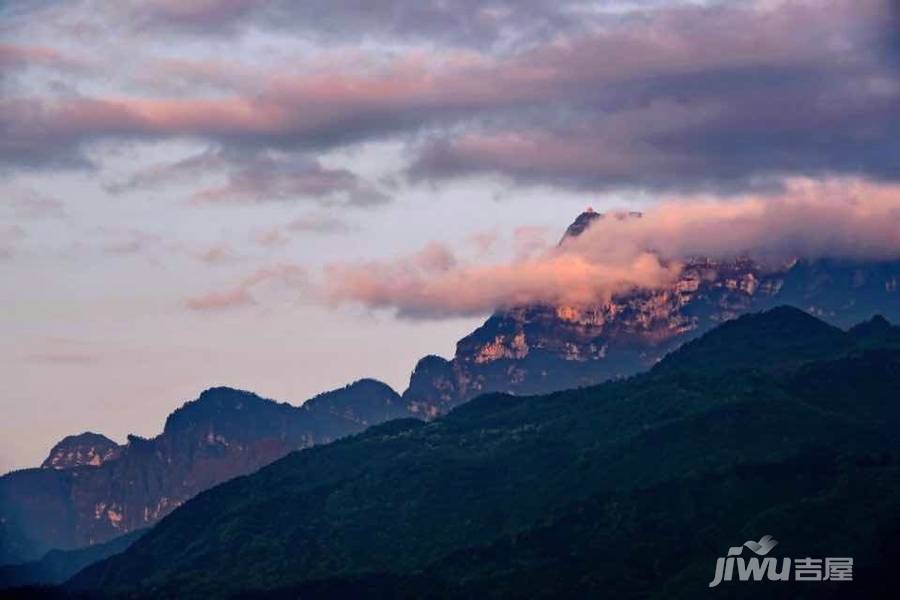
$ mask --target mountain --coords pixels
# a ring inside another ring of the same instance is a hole
[[[794,305],[842,328],[881,313],[893,320],[900,320],[900,263],[851,263],[827,260],[794,262],[773,270],[745,258],[722,262],[696,257],[686,262],[679,280],[666,289],[632,291],[595,306],[523,306],[497,312],[472,333],[459,341],[452,360],[430,355],[418,361],[402,398],[383,383],[367,379],[308,400],[301,409],[264,400],[247,392],[214,387],[168,417],[163,433],[150,441],[132,435],[124,446],[95,433],[67,437],[53,448],[40,469],[29,469],[0,477],[0,564],[36,559],[52,548],[70,549],[102,542],[151,524],[191,496],[226,479],[253,471],[293,450],[335,439],[387,420],[409,416],[432,419],[484,393],[538,394],[616,379],[648,369],[674,349],[732,318],[779,304]],[[564,245],[603,219],[641,219],[640,213],[605,215],[589,210],[577,217],[559,242]]]
[[[117,455],[120,449],[117,443],[102,435],[90,432],[86,432],[78,435],[67,436],[53,447],[48,456],[41,465],[41,468],[66,469],[84,465],[98,466]]]
[[[604,218],[604,215],[595,211],[589,207],[587,210],[578,215],[574,221],[569,225],[560,241],[560,244],[564,243],[568,238],[573,238],[579,236],[596,220]]]
[[[639,289],[614,296],[609,302],[588,306],[521,306],[496,312],[479,328],[459,341],[452,360],[428,355],[416,365],[403,398],[418,413],[430,418],[479,395],[490,392],[534,394],[588,385],[645,371],[673,349],[724,322],[744,314],[783,305],[794,305],[832,324],[845,328],[880,313],[892,321],[900,321],[900,262],[853,262],[833,260],[794,260],[782,266],[768,267],[747,258],[720,261],[699,257],[686,261],[678,280],[670,286],[653,290]],[[582,234],[594,223],[609,217],[588,209],[569,226],[560,244]],[[641,218],[638,212],[611,216],[618,220]]]
[[[490,598],[541,597],[692,598],[708,592],[717,560],[732,546],[772,533],[787,556],[853,556],[859,584],[824,583],[812,590],[792,583],[764,585],[764,594],[778,598],[871,597],[897,578],[900,486],[900,330],[877,319],[845,333],[794,308],[779,308],[720,326],[676,352],[647,373],[591,387],[524,398],[488,393],[428,423],[406,418],[370,428],[366,432],[289,455],[255,473],[212,488],[181,506],[123,553],[89,567],[68,582],[67,589],[139,598],[302,597],[414,597]],[[760,586],[731,584],[728,597],[759,597]]]
[[[857,347],[860,342],[872,338],[865,330],[868,324],[862,324],[851,330],[851,335],[794,307],[784,306],[775,308],[761,314],[747,314],[725,323],[711,331],[701,339],[686,343],[675,352],[663,358],[656,366],[656,372],[676,371],[683,372],[690,369],[702,374],[743,369],[778,369],[793,368],[796,364],[827,357]],[[873,323],[884,317],[878,316],[868,323]],[[741,348],[740,353],[733,352],[733,348]]]
[[[196,400],[188,402],[168,416],[162,433],[151,440],[129,435],[127,444],[119,446],[102,435],[90,433],[67,437],[54,447],[40,468],[16,471],[0,477],[0,564],[35,560],[51,549],[70,549],[97,544],[135,530],[148,527],[194,495],[222,481],[252,472],[290,452],[358,432],[375,422],[410,415],[398,394],[381,382],[364,379],[343,388],[322,394],[298,407],[265,399],[248,392],[221,387],[205,390]]]
[[[410,416],[408,407],[394,390],[382,382],[371,379],[363,379],[345,387],[320,394],[307,401],[304,406],[309,410],[345,419],[363,426],[367,426],[398,418]],[[379,399],[374,403],[372,399]]]
[[[16,565],[0,566],[0,592],[4,588],[18,588],[39,585],[43,586],[63,583],[88,565],[122,552],[143,535],[148,530],[137,530],[103,543],[74,550],[53,550],[47,553],[39,560]]]

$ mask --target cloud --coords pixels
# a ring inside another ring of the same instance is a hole
[[[324,205],[369,206],[387,202],[390,198],[378,189],[364,182],[349,170],[323,167],[320,162],[301,153],[260,150],[210,149],[179,161],[151,166],[122,181],[107,185],[107,189],[114,194],[128,191],[154,189],[192,181],[208,175],[224,175],[224,181],[217,185],[201,186],[193,192],[191,198],[197,204],[220,203],[254,203],[308,199]]]
[[[341,61],[335,48],[297,66],[240,64],[232,77],[220,63],[209,72],[217,89],[210,93],[206,83],[173,95],[122,93],[10,97],[0,103],[0,160],[19,167],[91,165],[87,150],[96,141],[198,139],[229,152],[257,155],[260,164],[230,170],[226,184],[200,193],[206,200],[284,198],[339,188],[349,205],[385,200],[371,185],[356,190],[355,176],[308,162],[294,173],[283,168],[299,156],[386,138],[409,141],[414,156],[406,171],[415,180],[437,181],[475,174],[499,175],[521,184],[562,185],[582,189],[634,188],[686,192],[713,190],[729,193],[775,188],[791,176],[863,176],[880,180],[900,179],[900,84],[897,79],[896,18],[887,0],[807,0],[724,3],[641,3],[590,11],[583,5],[555,9],[551,3],[532,0],[524,9],[515,3],[478,1],[349,3],[261,3],[237,0],[211,0],[183,5],[166,1],[149,4],[154,24],[217,28],[246,20],[270,35],[277,23],[319,31],[334,19],[335,30],[356,22],[360,31],[401,21],[434,43],[419,47],[397,44],[374,51],[356,50]],[[427,37],[445,27],[458,39],[494,40],[489,44],[452,45],[446,37]],[[500,42],[535,27],[544,34],[528,35],[529,44]]]
[[[73,60],[64,56],[61,52],[52,48],[40,46],[21,45],[0,43],[0,67],[6,69],[39,65],[44,66],[71,66],[75,64]]]
[[[239,259],[230,245],[223,243],[219,243],[211,246],[203,250],[194,253],[195,257],[203,262],[210,265],[218,265],[231,263]]]
[[[485,231],[475,233],[469,236],[468,241],[477,256],[485,256],[490,254],[498,244],[499,240],[499,232],[495,230]]]
[[[3,204],[9,214],[14,217],[24,219],[57,218],[61,218],[66,216],[63,203],[57,199],[28,188],[11,187],[3,194]]]
[[[252,235],[252,239],[260,246],[268,248],[283,246],[287,244],[290,240],[281,227],[274,227],[257,231]]]
[[[136,18],[139,27],[172,27],[195,31],[203,31],[230,30],[232,26],[243,20],[256,8],[260,7],[265,3],[259,0],[151,0],[137,3],[131,7],[131,15]]]
[[[19,242],[26,237],[26,233],[24,229],[17,225],[0,225],[0,259],[6,259],[10,258],[15,254],[16,248]]]
[[[373,262],[360,265],[331,265],[326,272],[326,297],[333,303],[352,301],[374,308],[394,308],[400,316],[416,318],[482,315],[498,308],[532,303],[581,304],[602,301],[634,287],[652,287],[673,279],[678,273],[676,266],[662,264],[657,257],[649,253],[644,253],[617,264],[593,262],[578,254],[553,252],[539,258],[489,266],[469,265],[435,271],[423,268],[415,261],[401,260],[391,264]],[[448,262],[455,262],[455,257],[447,251]]]
[[[302,215],[291,220],[284,226],[278,226],[256,231],[251,238],[260,246],[270,248],[287,245],[295,234],[334,235],[346,234],[353,230],[353,226],[349,224],[345,220],[323,212],[315,212]]]
[[[435,180],[480,173],[500,174],[520,183],[562,185],[583,189],[634,188],[691,191],[714,189],[725,192],[771,186],[792,175],[865,174],[873,178],[898,179],[900,150],[891,140],[900,133],[900,87],[894,67],[879,48],[888,28],[884,2],[830,3],[787,2],[758,6],[664,9],[646,14],[647,18],[532,50],[527,59],[506,67],[506,75],[531,73],[543,96],[556,98],[558,109],[535,115],[526,110],[483,127],[435,135],[424,143],[410,171],[413,178]]]
[[[138,3],[132,14],[139,27],[159,31],[229,35],[251,28],[291,32],[312,38],[320,43],[356,41],[361,38],[383,41],[398,40],[440,42],[458,45],[488,46],[494,44],[509,44],[548,36],[560,31],[577,28],[583,22],[578,11],[591,8],[593,3],[583,0],[382,0],[363,2],[356,0],[314,0],[305,2],[248,0],[206,0],[192,1],[153,0]]]
[[[100,356],[95,354],[76,352],[47,352],[28,355],[27,359],[34,362],[58,364],[71,365],[90,365],[99,362]]]
[[[163,239],[158,235],[137,229],[125,228],[100,228],[100,232],[108,239],[100,245],[102,250],[105,254],[119,256],[136,255],[158,247],[163,243]]]
[[[774,266],[795,258],[829,258],[891,260],[900,259],[900,185],[877,186],[858,180],[837,180],[824,183],[807,180],[791,180],[784,192],[767,195],[748,195],[729,201],[699,196],[674,197],[646,211],[642,216],[597,219],[580,237],[567,239],[561,245],[516,255],[512,260],[485,265],[464,261],[445,246],[431,245],[414,255],[393,261],[374,261],[360,264],[336,263],[326,268],[321,286],[323,297],[333,304],[356,303],[377,309],[392,309],[402,316],[416,318],[437,318],[488,313],[496,309],[526,304],[581,305],[603,302],[615,295],[632,289],[665,286],[678,277],[683,260],[698,256],[720,259],[747,255]]]
[[[294,232],[324,234],[341,234],[349,232],[353,229],[346,221],[325,213],[311,213],[295,218],[287,224],[287,230]]]
[[[251,305],[256,304],[256,299],[254,294],[260,287],[268,285],[277,285],[295,288],[302,286],[306,283],[307,275],[303,268],[292,264],[278,264],[273,266],[261,268],[241,280],[234,285],[223,290],[209,292],[205,294],[190,297],[185,300],[185,306],[191,310],[202,311],[214,311]]]

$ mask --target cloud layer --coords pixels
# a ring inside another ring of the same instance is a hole
[[[584,233],[557,246],[535,249],[509,261],[487,265],[464,261],[447,247],[434,244],[411,256],[388,262],[332,265],[326,270],[323,285],[324,295],[332,304],[357,303],[376,309],[392,309],[403,317],[424,318],[483,314],[498,308],[537,303],[579,305],[608,301],[611,296],[635,288],[652,288],[666,285],[678,277],[682,262],[690,257],[731,258],[745,255],[775,266],[795,258],[829,258],[884,260],[900,260],[900,186],[875,186],[859,181],[836,181],[824,183],[794,179],[783,193],[765,196],[746,196],[730,201],[699,197],[671,198],[639,216],[597,219]]]
[[[0,161],[19,167],[68,167],[95,164],[89,151],[96,143],[180,139],[199,140],[227,156],[253,156],[250,167],[233,169],[222,196],[318,194],[355,186],[353,173],[309,172],[319,153],[384,138],[405,140],[411,157],[404,171],[414,179],[434,181],[473,174],[495,174],[523,184],[554,184],[589,189],[637,188],[675,191],[772,189],[791,176],[864,176],[885,181],[900,178],[900,81],[897,76],[900,55],[895,10],[889,0],[807,0],[696,4],[673,2],[615,3],[600,11],[592,3],[490,2],[480,0],[299,3],[217,0],[188,3],[159,0],[99,11],[99,31],[138,30],[185,49],[175,61],[155,45],[138,54],[145,80],[139,85],[125,77],[87,91],[35,92],[35,85],[8,85],[0,102]],[[290,36],[323,44],[310,58],[289,57],[260,64],[190,56],[188,38],[199,31],[240,41],[252,35]],[[32,64],[55,64],[65,79],[63,51],[15,41],[0,47],[0,58],[12,71]],[[342,46],[353,32],[373,41],[364,51]],[[100,61],[95,69],[117,72]],[[204,167],[198,160],[178,168]],[[172,94],[172,79],[184,82]]]
[[[272,266],[258,269],[232,286],[220,291],[212,291],[185,299],[185,306],[189,309],[199,311],[220,310],[257,304],[254,291],[263,286],[270,285],[276,285],[296,288],[304,285],[306,281],[306,270],[294,264],[277,264]]]

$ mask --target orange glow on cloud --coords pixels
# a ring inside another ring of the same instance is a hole
[[[698,197],[672,198],[647,211],[641,218],[607,218],[598,220],[579,237],[567,240],[561,246],[530,252],[506,262],[486,265],[464,262],[446,247],[433,244],[418,254],[392,261],[329,265],[326,270],[322,294],[331,304],[358,303],[374,308],[390,308],[402,315],[417,317],[480,314],[499,308],[536,303],[581,305],[607,301],[611,296],[636,288],[651,288],[667,285],[679,276],[681,261],[694,256],[717,258],[749,256],[774,266],[794,258],[900,259],[900,185],[879,185],[857,181],[816,182],[794,179],[783,193],[766,196],[748,196],[731,201]]]

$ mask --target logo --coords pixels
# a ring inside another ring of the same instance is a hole
[[[853,558],[845,557],[807,558],[781,558],[780,562],[774,557],[766,556],[780,543],[770,535],[765,535],[757,541],[748,540],[741,546],[729,547],[726,557],[717,558],[713,580],[709,584],[710,589],[724,582],[734,581],[735,573],[739,582],[756,581],[853,581]],[[741,556],[745,547],[750,550],[747,557]]]

